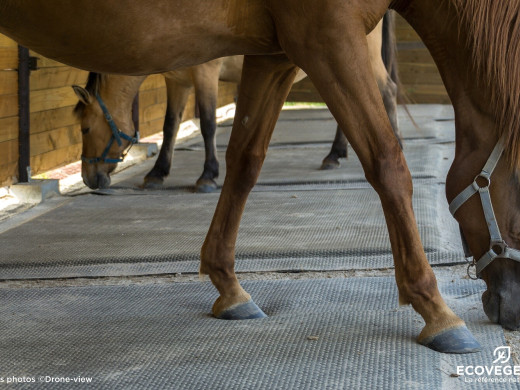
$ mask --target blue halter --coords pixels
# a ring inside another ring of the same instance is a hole
[[[81,160],[86,163],[93,164],[101,162],[104,163],[118,163],[123,161],[131,147],[139,142],[139,133],[137,129],[134,137],[129,136],[118,129],[115,123],[104,102],[98,94],[96,94],[96,98],[103,112],[105,118],[111,130],[112,135],[105,149],[100,157],[89,158],[82,155]],[[117,158],[106,158],[115,140],[120,148],[122,145],[122,139],[126,140],[130,142],[130,147],[122,153],[121,157]]]

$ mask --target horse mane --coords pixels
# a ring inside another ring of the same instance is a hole
[[[520,0],[451,0],[469,32],[467,44],[472,48],[478,78],[489,91],[490,105],[497,121],[499,138],[504,136],[506,146],[505,153],[512,169],[520,169],[520,13]]]
[[[89,72],[85,88],[92,96],[96,96],[98,94],[104,79],[104,77],[102,74],[94,72]],[[86,106],[81,100],[76,105],[74,109],[74,113],[78,118],[82,117],[84,110]]]

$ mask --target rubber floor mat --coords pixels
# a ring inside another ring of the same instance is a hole
[[[501,328],[488,322],[483,313],[478,297],[482,291],[482,284],[471,281],[461,281],[455,289],[449,280],[440,280],[440,287],[454,311],[462,317],[483,347],[482,352],[468,355],[444,355],[417,344],[415,340],[422,326],[422,319],[408,307],[398,308],[395,282],[390,278],[364,278],[290,281],[252,281],[242,283],[269,316],[265,319],[235,322],[214,319],[209,314],[216,292],[209,283],[180,283],[153,285],[107,286],[6,289],[0,290],[0,377],[23,377],[34,379],[41,389],[70,388],[70,384],[50,383],[51,378],[91,378],[88,388],[99,389],[279,389],[289,390],[342,389],[490,389],[490,383],[466,382],[476,377],[456,376],[457,367],[492,365],[494,349],[506,344]],[[517,389],[516,383],[500,383],[500,389]],[[33,389],[33,383],[19,383],[14,386],[20,389]],[[485,375],[488,380],[501,379]]]
[[[163,195],[111,196],[86,195],[77,197],[60,207],[0,235],[0,279],[80,276],[100,276],[189,272],[198,272],[200,250],[209,226],[219,195]],[[262,192],[251,193],[242,221],[237,242],[237,271],[335,270],[386,268],[393,266],[389,239],[379,198],[373,189],[350,190]],[[464,262],[456,223],[449,214],[442,185],[417,188],[414,194],[414,205],[420,233],[431,264],[450,264]]]
[[[265,186],[272,186],[305,185],[309,184],[326,186],[332,183],[347,188],[362,186],[366,188],[371,187],[366,180],[360,161],[349,146],[349,158],[340,160],[341,168],[332,170],[320,170],[321,162],[328,152],[328,148],[318,145],[305,145],[297,147],[292,146],[281,148],[273,147],[269,149],[254,191]],[[444,182],[448,169],[453,158],[454,146],[450,144],[405,144],[404,154],[413,179],[418,180],[430,179],[439,182]],[[165,180],[162,190],[178,192],[191,192],[197,179],[202,172],[205,151],[199,150],[190,151],[180,150],[174,153],[172,169],[170,174]],[[133,177],[117,184],[113,189],[137,189],[143,182],[144,177],[153,165],[148,163],[144,169]],[[223,183],[226,171],[225,152],[221,150],[218,154],[220,165],[220,175],[216,181],[219,186]]]

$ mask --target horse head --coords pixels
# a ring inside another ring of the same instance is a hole
[[[132,118],[132,101],[139,86],[127,85],[135,78],[120,76],[106,76],[90,72],[87,87],[72,86],[79,100],[74,111],[81,121],[81,130],[83,135],[82,160],[82,177],[85,184],[91,189],[108,188],[111,182],[110,175],[114,170],[119,162],[122,162],[130,147],[138,141],[138,134],[135,130]]]
[[[468,268],[468,274],[484,280],[488,289],[482,295],[484,311],[490,320],[500,324],[505,328],[514,330],[520,327],[520,250],[520,188],[516,164],[511,162],[512,155],[511,142],[507,140],[507,132],[496,141],[496,137],[490,136],[474,135],[470,140],[461,130],[457,148],[457,154],[447,180],[447,194],[450,201],[450,210],[460,224],[463,244],[467,257],[474,257]],[[487,145],[474,149],[474,146],[487,139]],[[487,122],[482,120],[481,125]]]

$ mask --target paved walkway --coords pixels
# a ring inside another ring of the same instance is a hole
[[[407,160],[415,183],[414,204],[424,247],[438,277],[440,289],[449,305],[463,318],[484,347],[481,353],[463,356],[441,355],[415,343],[423,321],[411,308],[398,306],[388,237],[377,195],[366,183],[360,164],[352,151],[339,170],[325,172],[317,170],[334,136],[335,123],[327,110],[286,111],[281,116],[260,178],[248,201],[237,244],[237,269],[245,287],[269,316],[263,320],[230,322],[213,319],[209,314],[217,294],[211,283],[198,281],[198,258],[219,194],[195,194],[190,191],[202,169],[203,149],[198,139],[187,143],[175,153],[172,173],[162,190],[144,191],[137,188],[153,160],[119,173],[111,190],[96,194],[89,192],[56,198],[0,223],[0,300],[0,379],[0,390],[8,380],[34,379],[38,384],[18,383],[12,388],[64,388],[71,385],[51,382],[52,378],[92,379],[89,388],[154,389],[402,389],[517,388],[517,384],[503,377],[484,376],[485,383],[474,382],[479,376],[457,376],[457,367],[492,366],[494,349],[508,344],[501,328],[488,322],[479,303],[484,283],[467,279],[457,226],[449,214],[444,196],[444,178],[453,157],[453,112],[449,106],[411,106],[411,111],[420,129],[415,128],[403,112],[400,116]],[[231,127],[222,127],[218,139],[222,183],[225,171],[224,152]]]

